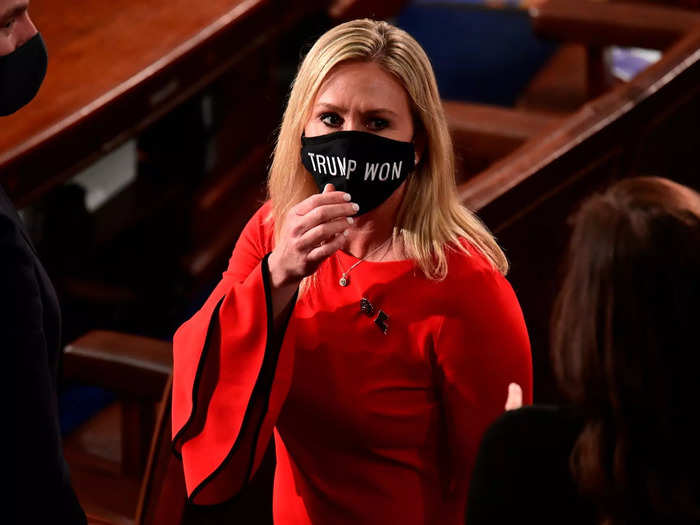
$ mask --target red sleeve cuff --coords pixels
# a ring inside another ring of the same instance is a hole
[[[283,343],[293,338],[285,337],[289,316],[279,333],[275,334],[267,259],[269,253],[243,282],[232,284],[218,300],[211,301],[179,329],[174,339],[173,421],[173,449],[182,457],[188,494],[192,502],[199,504],[214,504],[231,498],[250,480],[261,461],[290,386],[293,357],[293,345]]]

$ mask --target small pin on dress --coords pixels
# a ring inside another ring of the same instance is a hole
[[[360,308],[361,312],[369,316],[371,316],[374,312],[374,308],[370,301],[367,298],[363,297],[360,302]]]

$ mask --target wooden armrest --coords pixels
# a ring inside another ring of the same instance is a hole
[[[538,35],[558,40],[599,46],[612,45],[631,46],[656,49],[664,49],[700,25],[700,14],[681,9],[647,5],[603,2],[587,0],[549,0],[538,7],[534,7],[529,10],[534,30]]]
[[[491,213],[504,217],[507,213],[497,213],[493,210],[513,210],[513,203],[504,197],[515,187],[519,185],[519,197],[527,196],[533,202],[551,190],[551,179],[547,179],[547,175],[552,176],[562,169],[559,159],[565,155],[573,166],[583,165],[591,160],[587,158],[588,152],[581,146],[605,128],[624,118],[638,105],[645,103],[679,77],[693,74],[697,77],[700,58],[700,31],[689,34],[666,52],[661,60],[640,73],[629,82],[621,85],[597,99],[586,104],[577,112],[566,119],[556,129],[535,141],[530,141],[518,150],[458,187],[461,202],[471,209],[478,211],[488,207]],[[498,225],[487,221],[494,232],[498,233]],[[573,153],[583,152],[579,158]],[[530,186],[525,191],[521,190],[525,186]]]
[[[143,397],[157,400],[161,398],[165,386],[172,371],[172,347],[171,343],[144,337],[108,331],[92,331],[66,346],[64,350],[63,369],[65,377],[95,384],[134,397]]]
[[[521,110],[453,101],[442,101],[453,142],[456,158],[456,178],[458,183],[468,179],[514,151],[531,139],[554,128],[562,122],[563,117],[542,112]]]
[[[494,159],[499,158],[509,153],[528,140],[557,126],[562,122],[563,117],[542,112],[523,110],[453,101],[442,101],[448,125],[457,149],[463,149],[463,145],[468,145],[468,152]]]

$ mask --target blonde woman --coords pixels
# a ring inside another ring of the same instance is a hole
[[[483,430],[503,411],[508,382],[522,384],[526,403],[531,400],[531,360],[528,337],[518,302],[504,276],[508,262],[487,229],[456,200],[452,149],[434,76],[424,51],[408,34],[384,22],[357,20],[336,27],[320,37],[301,64],[282,123],[269,176],[269,199],[253,217],[239,239],[222,280],[200,311],[179,329],[174,340],[173,426],[175,450],[182,454],[188,492],[194,503],[217,503],[230,497],[252,478],[273,435],[277,454],[273,508],[275,524],[462,523],[470,472]]]

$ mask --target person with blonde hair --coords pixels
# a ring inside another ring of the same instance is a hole
[[[487,229],[458,200],[455,187],[453,151],[432,68],[423,50],[409,34],[385,22],[358,19],[338,26],[321,36],[303,60],[295,80],[278,137],[268,182],[269,199],[248,223],[236,245],[224,277],[198,313],[180,327],[174,338],[173,430],[175,451],[182,456],[189,498],[196,504],[213,504],[235,495],[253,476],[273,435],[277,459],[273,497],[275,524],[361,523],[462,524],[470,471],[483,430],[502,412],[509,381],[523,385],[525,402],[532,400],[532,375],[529,342],[519,303],[504,276],[508,266],[504,255]]]

